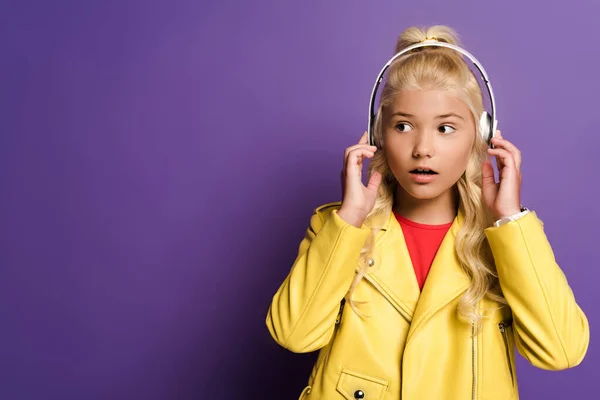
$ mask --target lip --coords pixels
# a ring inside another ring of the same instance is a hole
[[[436,171],[432,168],[426,165],[420,165],[422,166],[418,166],[413,169],[414,170],[420,169],[425,170],[429,170],[437,173],[437,171]]]
[[[410,175],[413,180],[414,181],[418,183],[428,183],[433,181],[437,176],[437,174],[422,174],[412,173],[411,171]]]

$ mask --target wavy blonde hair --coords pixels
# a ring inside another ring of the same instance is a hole
[[[471,283],[459,301],[458,312],[460,317],[475,325],[476,333],[480,330],[482,315],[476,305],[485,297],[501,302],[506,303],[500,289],[493,257],[484,231],[492,222],[491,217],[485,207],[482,197],[481,163],[487,156],[487,144],[480,134],[479,124],[476,122],[476,135],[466,170],[456,184],[459,200],[459,208],[464,215],[464,221],[457,235],[456,242],[456,252],[463,268],[471,278]],[[428,47],[418,49],[396,60],[389,68],[387,78],[382,90],[380,103],[374,122],[375,141],[381,148],[383,135],[382,125],[383,115],[399,91],[403,89],[441,89],[450,91],[465,103],[471,111],[474,121],[478,122],[481,114],[484,110],[480,86],[471,70],[459,53],[451,49]],[[369,178],[376,171],[382,174],[382,180],[374,207],[367,217],[366,224],[371,226],[371,233],[362,250],[359,260],[359,269],[345,298],[354,311],[361,314],[357,307],[359,303],[352,300],[352,295],[357,285],[367,272],[369,259],[374,251],[375,237],[389,216],[394,203],[394,196],[398,183],[389,167],[384,151],[378,151],[370,161],[368,169]],[[458,36],[451,28],[444,26],[432,26],[428,28],[411,27],[402,32],[397,41],[395,53],[411,45],[432,37],[444,42],[459,45]]]

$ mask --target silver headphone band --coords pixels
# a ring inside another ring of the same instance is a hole
[[[492,87],[485,70],[479,61],[470,53],[466,50],[458,46],[449,43],[430,40],[417,43],[404,49],[396,54],[384,65],[375,82],[372,92],[370,100],[368,122],[368,134],[369,144],[374,145],[374,133],[373,120],[375,116],[374,107],[377,91],[380,84],[386,71],[395,60],[415,49],[425,47],[442,47],[451,49],[456,51],[468,58],[479,72],[487,90],[491,106],[492,128],[494,131],[497,123],[496,105]]]

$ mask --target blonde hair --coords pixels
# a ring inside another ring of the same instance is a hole
[[[397,93],[403,89],[441,89],[450,91],[463,101],[470,110],[476,123],[476,136],[466,170],[456,185],[459,197],[459,209],[464,215],[464,221],[457,235],[456,242],[456,251],[462,267],[471,278],[471,283],[459,301],[458,312],[460,317],[474,324],[476,332],[479,332],[482,316],[478,310],[477,304],[485,297],[501,302],[506,303],[500,289],[493,257],[483,230],[491,224],[490,216],[483,203],[482,189],[481,163],[487,155],[487,144],[480,134],[478,120],[484,110],[481,89],[473,73],[459,53],[453,50],[440,47],[425,47],[412,52],[395,61],[388,70],[387,80],[382,89],[381,100],[374,122],[375,143],[381,146],[383,134],[382,126],[383,112],[392,102]],[[398,183],[390,169],[384,151],[378,151],[370,161],[368,169],[369,178],[375,171],[381,173],[383,177],[374,207],[367,217],[366,224],[371,226],[371,233],[364,246],[359,259],[359,269],[345,298],[354,311],[361,314],[357,307],[359,303],[352,300],[352,295],[357,285],[367,272],[369,259],[374,251],[375,237],[391,213],[394,202],[394,194]],[[397,41],[395,53],[415,43],[434,37],[439,41],[459,45],[457,34],[451,28],[444,26],[434,26],[427,28],[411,27],[402,32]]]

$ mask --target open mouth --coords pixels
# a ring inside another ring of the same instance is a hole
[[[411,174],[426,175],[433,175],[438,174],[437,172],[429,169],[414,169],[410,171]]]

